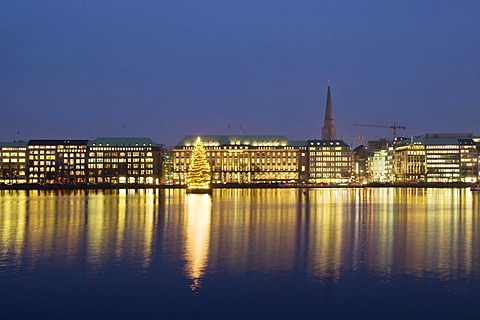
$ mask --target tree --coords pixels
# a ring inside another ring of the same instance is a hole
[[[190,165],[187,174],[186,181],[188,189],[210,189],[211,175],[211,168],[206,156],[206,152],[203,143],[199,136],[195,143],[194,149],[190,161]]]

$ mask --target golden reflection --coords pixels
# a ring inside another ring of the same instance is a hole
[[[159,196],[158,192],[128,189],[121,189],[118,193],[101,191],[90,195],[88,203],[87,258],[90,274],[94,276],[113,260],[119,265],[123,263],[133,263],[139,266],[143,272],[147,272],[152,260],[152,247],[154,242],[155,228],[156,202]]]
[[[480,245],[476,230],[480,230],[480,222],[478,216],[478,199],[465,189],[363,188],[339,189],[301,189],[297,190],[273,189],[235,189],[217,190],[213,198],[215,204],[211,223],[210,270],[226,269],[232,272],[261,271],[302,269],[322,279],[333,281],[341,277],[342,270],[356,270],[365,269],[379,271],[384,274],[409,274],[420,277],[429,276],[445,279],[467,276],[479,267],[479,256],[476,250]]]
[[[0,266],[3,265],[5,258],[9,258],[16,267],[22,264],[22,257],[25,247],[25,232],[27,224],[27,209],[25,191],[0,191],[0,213],[0,257],[4,257],[0,261]]]
[[[108,197],[102,193],[89,195],[87,221],[88,225],[86,238],[87,244],[87,262],[92,274],[97,274],[106,261],[104,260],[108,258],[108,254],[110,251],[109,244],[112,239],[108,239],[112,226],[109,226],[108,221],[104,221],[109,217],[104,213],[106,212],[105,205],[107,205],[111,211],[113,204]]]
[[[409,274],[420,277],[431,276],[444,279],[461,277],[471,274],[474,268],[478,268],[478,259],[475,255],[474,247],[479,245],[475,232],[479,228],[478,213],[472,206],[472,195],[467,189],[362,189],[357,196],[357,203],[364,203],[358,206],[358,217],[355,228],[357,236],[355,238],[355,251],[363,257],[354,263],[354,268],[362,268],[378,270],[386,274]]]
[[[442,279],[462,278],[480,272],[480,195],[464,189],[364,188],[322,189],[227,189],[215,190],[212,198],[207,195],[187,195],[182,189],[162,190],[78,191],[0,191],[0,266],[34,268],[47,265],[70,267],[85,265],[90,275],[96,275],[125,264],[143,272],[148,272],[155,257],[157,261],[186,258],[185,272],[192,281],[192,290],[199,290],[207,270],[236,273],[257,272],[304,272],[319,278],[335,282],[345,270],[370,270],[387,275],[406,274],[421,277],[434,277]]]
[[[147,189],[145,192],[143,204],[144,208],[141,212],[144,212],[144,216],[142,220],[144,227],[143,233],[141,231],[140,234],[143,234],[143,252],[142,266],[145,272],[147,271],[152,261],[153,247],[153,242],[155,234],[156,201],[159,195],[158,189]]]
[[[351,214],[351,208],[348,200],[350,193],[350,189],[318,189],[309,191],[310,221],[305,227],[311,235],[309,245],[310,250],[308,254],[311,265],[309,266],[310,272],[319,277],[333,281],[339,279],[342,264],[350,264],[350,257],[343,254],[348,247],[352,240],[354,235],[351,226],[355,220],[355,216]]]
[[[143,272],[148,272],[152,259],[158,209],[158,199],[163,196],[156,190],[126,190],[121,192],[97,190],[99,191],[0,191],[0,266],[23,266],[33,270],[42,265],[72,267],[85,262],[90,276],[106,271],[108,265],[132,264]]]
[[[188,278],[192,280],[191,288],[194,292],[198,291],[202,284],[202,279],[208,264],[208,259],[210,243],[210,235],[211,213],[212,206],[210,194],[188,194],[184,225],[185,231],[185,254],[186,264],[185,271]]]
[[[262,270],[290,270],[295,267],[298,245],[295,239],[302,236],[298,227],[302,218],[297,212],[297,202],[299,191],[294,189],[224,189],[215,191],[213,197],[214,207],[212,216],[211,263],[215,269],[227,269],[233,272],[244,272],[249,269]],[[301,249],[297,254],[301,254]]]

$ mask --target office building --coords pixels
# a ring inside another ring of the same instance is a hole
[[[308,140],[309,183],[347,183],[353,180],[353,154],[351,148],[344,142],[340,140]]]
[[[17,142],[0,142],[0,184],[22,184],[27,182],[27,165],[26,161],[27,157],[27,143],[22,141]]]
[[[50,184],[55,183],[70,184],[85,183],[85,173],[87,140],[29,140],[28,145],[27,153],[28,159],[28,183]]]
[[[88,182],[92,184],[159,184],[161,173],[161,159],[159,146],[149,138],[133,138],[99,138],[88,142]]]

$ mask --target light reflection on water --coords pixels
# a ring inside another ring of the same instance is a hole
[[[0,318],[153,318],[286,318],[290,319],[305,318],[479,318],[480,280],[479,195],[464,189],[346,189],[215,189],[213,195],[186,195],[184,190],[54,191],[0,191]]]
[[[21,267],[34,273],[37,268],[53,266],[64,268],[86,265],[87,274],[93,278],[119,268],[148,275],[154,261],[166,261],[183,269],[193,291],[198,291],[209,274],[221,273],[242,274],[250,271],[303,273],[322,279],[338,280],[345,271],[370,270],[386,275],[406,274],[418,277],[453,279],[478,275],[480,264],[480,245],[479,196],[466,189],[354,189],[216,189],[213,195],[185,195],[183,190],[151,190],[89,191],[62,192],[58,191],[0,191],[0,276]]]
[[[184,260],[185,276],[193,282],[192,289],[197,289],[208,272],[223,272],[240,273],[253,269],[266,272],[274,270],[281,271],[301,270],[317,277],[339,278],[343,270],[371,269],[387,274],[410,274],[421,277],[426,275],[442,278],[455,278],[478,273],[480,240],[475,231],[480,230],[478,196],[465,189],[232,189],[216,190],[213,196],[203,195],[185,195],[183,190],[131,190],[87,192],[81,191],[73,192],[3,191],[0,203],[0,240],[1,267],[7,269],[23,265],[33,270],[41,263],[67,267],[86,262],[90,275],[106,272],[105,268],[127,264],[133,269],[148,273],[154,255],[161,260],[164,252],[169,252],[168,258]],[[162,243],[157,243],[159,232],[163,233]]]
[[[201,286],[201,280],[205,273],[205,269],[208,263],[208,258],[210,243],[211,209],[211,199],[209,195],[190,194],[186,196],[187,208],[184,219],[185,223],[185,255],[186,261],[185,272],[187,277],[192,280],[191,286],[192,291],[198,291]]]

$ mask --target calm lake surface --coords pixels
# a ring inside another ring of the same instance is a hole
[[[76,318],[168,319],[177,318],[263,318],[286,319],[299,318],[480,319],[480,194],[464,189],[402,189],[388,188],[366,189],[343,188],[336,189],[218,189],[211,195],[186,195],[183,190],[43,191],[0,191],[0,319],[21,318],[71,319]]]

